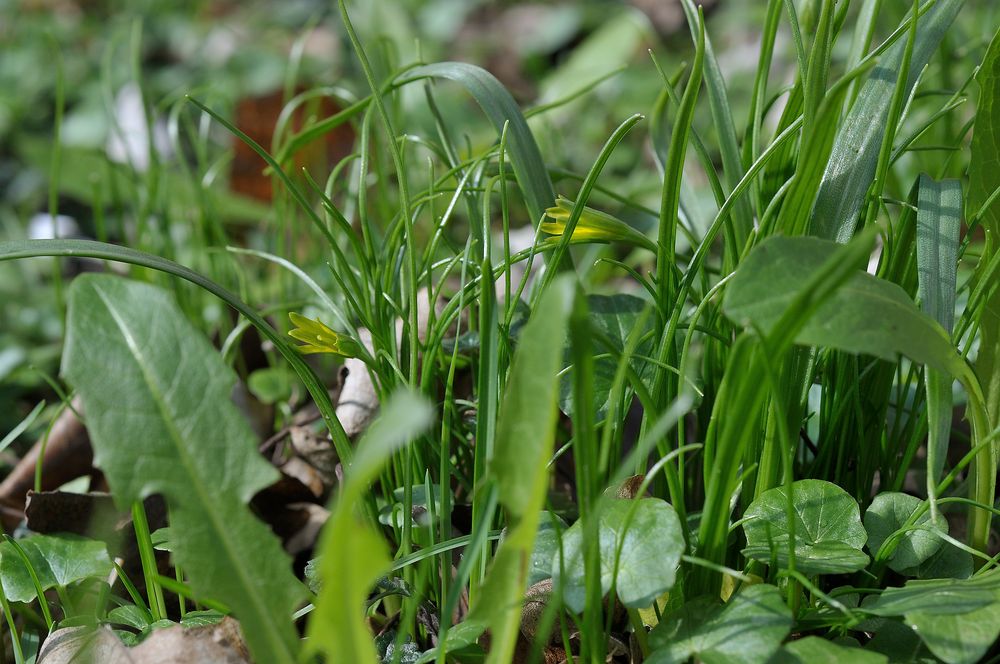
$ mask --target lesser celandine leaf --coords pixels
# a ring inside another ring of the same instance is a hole
[[[864,524],[868,534],[868,548],[874,558],[885,541],[899,529],[903,527],[911,516],[924,503],[920,499],[906,494],[895,492],[885,492],[876,496],[864,514]],[[914,525],[916,529],[909,530],[897,540],[894,551],[888,556],[888,565],[893,570],[899,572],[921,565],[940,549],[944,541],[930,530],[936,527],[930,524],[930,512],[925,512],[916,521]],[[943,530],[947,535],[947,523],[942,519]]]
[[[69,291],[67,335],[62,370],[83,401],[96,465],[104,471],[120,508],[154,493],[163,494],[170,508],[171,527],[184,535],[175,540],[173,554],[197,594],[224,602],[240,621],[255,660],[289,664],[297,660],[298,641],[289,618],[305,591],[291,571],[291,562],[271,530],[252,515],[246,505],[253,495],[279,478],[277,471],[257,453],[255,434],[229,399],[237,376],[186,318],[166,290],[113,276],[88,274],[75,279]]]
[[[888,658],[880,653],[866,651],[861,648],[839,645],[821,637],[812,636],[792,641],[784,646],[768,664],[840,664],[847,661],[853,664],[887,664]]]
[[[906,614],[905,620],[918,634],[924,643],[932,653],[948,664],[972,664],[979,662],[1000,635],[1000,597],[995,597],[991,604],[966,613],[942,615],[935,612],[914,612]]]
[[[744,554],[763,563],[775,558],[780,566],[788,567],[788,544],[794,528],[795,569],[807,574],[828,574],[847,573],[861,569],[867,565],[869,559],[861,550],[867,539],[867,533],[862,525],[858,503],[842,489],[830,482],[819,480],[800,480],[792,484],[792,503],[794,507],[794,523],[789,525],[787,509],[789,499],[784,486],[766,491],[753,501],[745,512],[743,526],[747,542]]]
[[[795,343],[873,355],[893,361],[901,354],[957,377],[965,372],[964,360],[959,356],[948,335],[937,322],[921,312],[905,292],[897,285],[878,278],[859,269],[856,275],[820,305],[796,336]],[[803,286],[822,264],[833,255],[839,245],[831,241],[807,237],[778,237],[766,239],[743,261],[728,285],[723,307],[727,316],[739,323],[749,323],[769,333]]]
[[[924,643],[935,655],[949,664],[971,664],[979,661],[1000,635],[1000,571],[994,570],[966,580],[945,579],[930,581],[910,581],[902,588],[888,588],[876,601],[863,605],[865,611],[879,616],[903,615],[907,624],[914,629]]]
[[[862,605],[865,612],[880,616],[895,616],[915,612],[934,613],[941,615],[966,613],[992,603],[1000,592],[1000,571],[995,570],[967,579],[944,579],[908,581],[903,587],[889,587],[873,602]]]
[[[27,538],[18,540],[18,544],[24,552],[43,590],[55,587],[64,587],[71,583],[87,578],[104,577],[110,572],[112,565],[105,543],[68,534],[64,535],[33,535]],[[20,555],[8,541],[0,544],[0,577],[5,595],[10,601],[27,602],[36,599],[36,590],[32,579]]]
[[[603,593],[607,593],[614,582],[618,597],[627,608],[644,608],[651,606],[656,598],[673,587],[678,563],[684,550],[684,541],[680,521],[672,507],[661,499],[647,498],[636,501],[616,499],[607,501],[600,509],[599,536],[601,587]],[[584,570],[583,522],[578,522],[565,532],[562,539],[563,557],[555,556],[552,562],[552,576],[563,589],[563,601],[573,611],[582,612],[586,603],[586,582]]]
[[[353,464],[345,471],[345,481],[323,532],[319,546],[320,557],[312,573],[312,586],[321,590],[309,620],[307,650],[312,653],[323,653],[328,661],[367,664],[378,661],[373,637],[364,620],[364,602],[379,576],[388,570],[391,562],[386,541],[358,514],[358,504],[369,485],[391,454],[422,433],[433,422],[433,411],[425,399],[407,392],[399,392],[391,397],[359,443]]]
[[[629,336],[643,318],[643,312],[649,305],[644,299],[628,294],[589,295],[586,300],[594,335],[594,352],[598,354],[594,362],[594,373],[592,407],[598,421],[604,418],[610,406],[611,390],[618,367],[620,355],[624,350]],[[653,342],[647,339],[639,344],[630,362],[632,367],[641,378],[651,383],[650,364],[636,356],[649,356]],[[560,407],[568,416],[574,413],[572,368],[563,374],[560,386]],[[651,317],[646,317],[647,330],[653,329],[649,324]]]
[[[757,584],[745,588],[724,605],[717,600],[706,597],[687,602],[682,608],[666,616],[649,635],[649,643],[652,651],[645,664],[679,664],[693,659],[708,664],[756,664],[767,661],[778,649],[792,627],[792,615],[777,587],[766,584]]]

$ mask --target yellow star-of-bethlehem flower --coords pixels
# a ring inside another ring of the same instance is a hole
[[[288,335],[304,344],[297,347],[302,354],[324,353],[331,353],[347,357],[357,357],[359,353],[358,343],[346,335],[339,334],[318,320],[311,319],[294,312],[290,312],[289,317],[295,328],[289,331]]]
[[[651,251],[656,252],[656,244],[644,235],[624,222],[606,213],[585,206],[572,234],[572,241],[622,242],[645,248]],[[543,221],[540,226],[542,231],[554,236],[562,236],[565,232],[567,223],[575,207],[575,202],[559,195],[555,206],[546,209],[546,217],[553,221]]]

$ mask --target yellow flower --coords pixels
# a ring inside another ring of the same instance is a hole
[[[359,347],[356,341],[345,335],[339,334],[318,320],[311,319],[294,312],[289,312],[289,318],[296,327],[288,332],[289,336],[303,343],[298,349],[302,354],[325,353],[332,353],[347,357],[357,357],[359,353]]]
[[[657,247],[650,239],[624,222],[606,213],[585,206],[573,231],[572,240],[583,242],[606,242],[617,241],[639,246],[655,252]],[[575,203],[567,198],[559,196],[554,207],[546,208],[546,216],[553,221],[543,221],[540,226],[542,231],[554,236],[562,236],[565,232],[567,223],[575,207]]]

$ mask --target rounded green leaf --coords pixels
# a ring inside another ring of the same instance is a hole
[[[746,587],[727,604],[723,605],[711,598],[701,598],[687,603],[680,609],[668,615],[648,636],[652,651],[645,664],[678,664],[692,659],[709,664],[756,664],[769,661],[791,629],[792,615],[777,587],[765,584]]]
[[[539,524],[529,566],[528,584],[531,585],[551,577],[552,562],[559,549],[560,534],[567,529],[566,523],[553,512],[543,511],[540,516]]]
[[[1000,571],[991,571],[969,579],[942,579],[909,581],[902,587],[889,587],[872,603],[862,605],[865,611],[874,615],[885,616],[903,615],[918,612],[934,613],[938,615],[959,614],[969,612],[991,604],[1000,593]]]
[[[601,585],[603,593],[609,592],[614,578],[618,597],[627,608],[648,608],[659,595],[673,587],[677,568],[684,546],[680,521],[671,505],[659,499],[649,498],[636,501],[628,500],[610,500],[599,514]],[[565,604],[574,611],[581,612],[586,604],[586,597],[583,552],[583,523],[577,522],[563,534],[563,561],[557,555],[553,561],[552,574],[557,586],[562,583]],[[617,576],[615,572],[616,555],[617,559]]]
[[[838,664],[849,661],[853,664],[886,664],[889,660],[885,655],[875,652],[866,651],[856,647],[848,647],[834,643],[826,639],[814,636],[804,638],[793,641],[783,647],[769,664]]]
[[[875,558],[884,542],[894,533],[901,528],[924,501],[907,494],[892,492],[878,494],[865,513],[864,524],[868,534],[868,548]],[[913,525],[917,528],[909,530],[898,539],[893,552],[889,555],[888,564],[891,569],[898,572],[920,565],[930,558],[941,548],[943,540],[933,532],[935,526],[930,523],[930,512],[925,512]],[[947,528],[946,523],[941,519],[942,525]]]
[[[862,524],[858,503],[840,487],[822,480],[799,480],[792,485],[792,501],[794,506],[795,564],[797,570],[810,575],[848,573],[864,568],[869,559],[861,550],[868,537]],[[744,530],[748,545],[744,552],[747,557],[764,562],[776,559],[779,566],[788,566],[788,545],[791,534],[788,519],[788,497],[783,486],[765,492],[751,503],[745,514]]]
[[[106,577],[113,567],[104,542],[73,535],[45,535],[37,534],[18,541],[43,590],[65,586],[85,578]],[[8,541],[0,544],[0,575],[3,591],[9,601],[30,602],[36,598],[36,588],[22,557]]]

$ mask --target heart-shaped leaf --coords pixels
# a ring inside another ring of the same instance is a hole
[[[877,495],[865,513],[864,524],[868,534],[868,547],[874,558],[887,539],[903,526],[916,510],[922,505],[923,501],[910,495],[896,492],[886,492]],[[891,569],[898,572],[920,565],[932,557],[942,546],[943,540],[932,531],[936,527],[930,523],[930,513],[926,512],[914,523],[915,529],[909,530],[899,538],[888,560],[888,564]],[[947,523],[941,519],[946,534]]]
[[[932,653],[949,664],[973,664],[979,661],[1000,635],[1000,597],[994,597],[994,601],[987,605],[966,613],[941,615],[935,612],[912,612],[905,615],[905,622],[915,630]]]
[[[941,579],[908,581],[903,587],[889,587],[873,602],[862,605],[865,611],[872,614],[882,616],[894,616],[917,612],[935,613],[941,615],[965,613],[989,605],[1000,592],[1000,570],[994,570],[969,579]]]
[[[111,570],[112,564],[105,543],[73,535],[35,535],[17,541],[29,562],[43,590],[56,587],[64,587],[76,581],[96,577],[106,577]],[[36,598],[36,588],[22,558],[11,543],[5,542],[0,545],[0,577],[5,595],[10,601],[29,602]]]
[[[543,580],[551,578],[552,562],[559,549],[560,534],[566,531],[567,525],[562,519],[552,512],[546,511],[541,513],[536,537],[530,561],[528,582],[529,586]]]
[[[848,573],[864,568],[869,559],[861,550],[868,537],[861,521],[858,503],[842,489],[832,483],[820,480],[799,480],[792,485],[792,503],[794,507],[795,564],[797,570],[810,575]],[[752,502],[745,514],[743,526],[748,546],[743,552],[747,557],[767,563],[775,557],[779,566],[785,567],[789,564],[788,555],[790,528],[788,517],[788,496],[783,486],[765,492]]]
[[[673,508],[667,503],[659,499],[647,498],[636,501],[616,499],[608,501],[601,511],[599,520],[601,587],[604,594],[609,591],[614,579],[618,597],[627,608],[649,607],[657,597],[672,587],[675,581],[677,564],[684,549],[684,542],[680,522]],[[577,522],[563,534],[563,560],[556,556],[552,565],[552,575],[557,585],[562,584],[564,601],[569,608],[578,612],[582,611],[586,603],[586,596],[583,553],[584,547],[582,522]]]
[[[765,584],[748,586],[725,605],[714,599],[702,598],[689,602],[677,611],[666,616],[650,634],[649,641],[652,651],[645,664],[679,664],[693,658],[704,663],[753,664],[768,661],[779,648],[792,627],[792,615],[777,587]]]
[[[598,356],[594,363],[593,411],[600,420],[607,412],[609,395],[619,363],[616,355],[624,350],[628,338],[638,323],[647,303],[640,298],[631,295],[620,294],[611,296],[593,295],[587,296],[587,306],[594,333],[594,349]],[[567,371],[560,382],[560,407],[568,416],[573,414],[573,378]],[[641,378],[649,374],[646,361],[633,357],[631,364]],[[647,341],[640,344],[636,350],[636,355],[649,355],[651,342]]]
[[[886,664],[889,660],[884,654],[862,650],[862,648],[839,645],[823,638],[811,636],[790,642],[786,645],[770,660],[768,664],[838,664],[849,661],[853,664]]]

